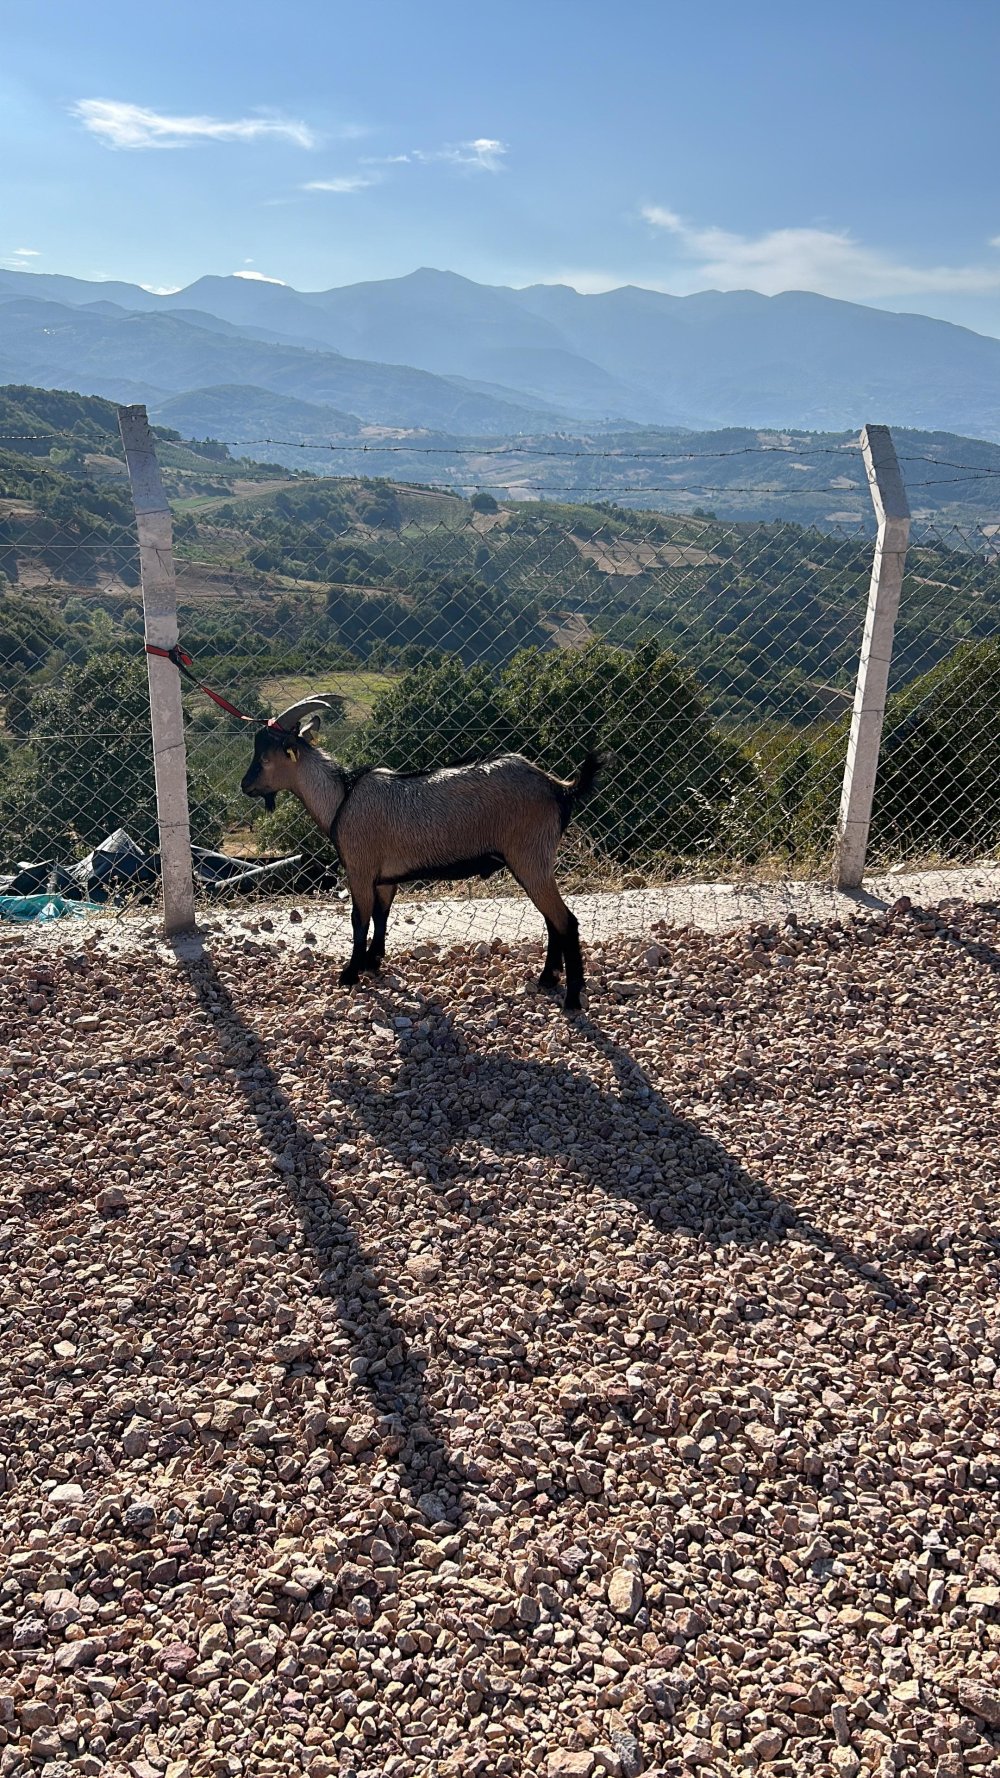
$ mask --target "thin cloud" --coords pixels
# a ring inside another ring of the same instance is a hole
[[[176,286],[158,286],[146,283],[142,283],[139,287],[148,293],[160,296],[164,296],[178,293],[184,287]]]
[[[316,180],[305,183],[300,189],[309,192],[318,192],[344,194],[353,193],[372,186],[379,182],[375,176],[358,174],[333,177],[325,180]]]
[[[31,249],[22,247],[14,250],[14,257],[18,259],[40,257],[40,250]]]
[[[275,277],[263,274],[258,271],[242,269],[230,274],[234,277],[250,281],[262,282],[283,287],[287,287],[286,281]]]
[[[316,147],[318,139],[312,129],[300,121],[277,117],[257,116],[228,120],[207,116],[166,115],[134,104],[104,99],[86,99],[73,104],[70,112],[82,122],[85,128],[107,147],[118,150],[173,149],[210,141],[249,142],[264,138],[278,138],[303,148]]]
[[[358,165],[371,170],[308,181],[299,188],[306,192],[345,194],[356,193],[379,183],[388,176],[382,169],[411,165],[447,164],[474,171],[496,173],[504,170],[503,158],[508,152],[506,145],[497,139],[483,137],[431,150],[415,149],[394,154],[361,157]]]
[[[424,162],[445,162],[479,171],[498,172],[504,170],[504,158],[508,152],[508,145],[497,139],[481,137],[474,140],[446,146],[436,150],[426,151],[414,150],[411,158]]]
[[[753,289],[769,296],[790,290],[808,290],[847,300],[936,293],[986,293],[1000,290],[1000,269],[984,265],[914,267],[859,241],[848,232],[809,228],[782,228],[750,236],[715,227],[690,224],[670,208],[648,204],[641,209],[644,220],[673,239],[692,270],[672,280],[673,288]]]

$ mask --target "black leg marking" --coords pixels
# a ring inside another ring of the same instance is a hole
[[[376,890],[373,920],[373,936],[362,966],[367,972],[378,972],[385,955],[387,922],[395,891],[394,887],[387,888],[380,887]]]
[[[564,1005],[566,1011],[580,1010],[580,994],[584,986],[584,973],[582,955],[579,940],[579,931],[577,919],[570,912],[566,931],[563,937],[563,943],[566,971],[566,991]]]
[[[546,918],[546,924],[548,936],[548,943],[544,967],[538,981],[538,986],[543,989],[549,989],[557,987],[563,963],[564,951],[564,941],[552,921]]]
[[[352,901],[352,924],[353,946],[351,956],[341,972],[339,980],[341,986],[354,985],[365,962],[367,934],[371,916],[366,914],[356,901]]]

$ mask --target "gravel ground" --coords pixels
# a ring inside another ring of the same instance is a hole
[[[591,893],[566,892],[586,944],[647,936],[659,922],[717,932],[760,921],[782,920],[790,913],[806,921],[850,919],[859,908],[885,909],[904,896],[924,907],[957,897],[976,902],[1000,900],[1000,863],[939,870],[903,871],[867,877],[861,891],[845,891],[813,881],[747,882],[676,882],[667,886]],[[508,944],[539,943],[542,925],[537,911],[520,890],[502,895],[477,895],[474,887],[464,893],[416,895],[402,891],[395,902],[389,925],[389,953],[426,947],[425,958],[442,945],[479,943],[499,938]],[[302,899],[268,900],[267,905],[217,903],[198,909],[202,927],[216,935],[265,934],[273,945],[283,940],[300,946],[304,935],[324,953],[345,957],[351,948],[350,905],[346,889],[335,895],[325,891]],[[119,950],[155,942],[161,923],[158,912],[127,913],[110,909],[93,919],[102,928],[105,943]],[[66,943],[67,921],[35,927],[28,942],[58,949]]]
[[[883,914],[611,941],[590,951],[590,1011],[574,1021],[526,987],[540,950],[494,944],[409,959],[348,996],[315,946],[216,933],[202,955],[114,951],[101,933],[0,944],[0,1513],[0,1773],[158,1778],[361,1773],[400,1778],[637,1773],[1000,1775],[1000,1211],[1000,905],[907,908]]]

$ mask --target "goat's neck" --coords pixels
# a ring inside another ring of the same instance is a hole
[[[339,766],[317,747],[305,747],[301,750],[298,766],[296,793],[314,822],[325,836],[330,836],[333,823],[346,794],[344,774]]]

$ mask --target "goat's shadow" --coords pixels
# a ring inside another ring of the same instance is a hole
[[[789,1233],[820,1250],[829,1261],[863,1282],[885,1309],[911,1309],[912,1299],[874,1264],[858,1259],[846,1242],[827,1233],[752,1175],[714,1138],[675,1111],[634,1059],[587,1016],[576,1016],[572,1028],[584,1047],[609,1062],[615,1086],[602,1089],[588,1074],[564,1061],[546,1062],[473,1049],[444,1006],[428,1000],[421,1011],[432,1055],[407,1055],[414,1042],[402,1037],[400,1068],[389,1087],[357,1064],[347,1067],[339,1092],[355,1118],[400,1165],[410,1167],[417,1157],[429,1179],[446,1192],[482,1176],[484,1167],[460,1154],[471,1142],[498,1155],[560,1157],[582,1178],[637,1209],[658,1232],[688,1231],[712,1245],[773,1243]],[[425,1109],[425,1132],[414,1155],[411,1103]],[[474,1095],[487,1104],[486,1122],[475,1122],[465,1102]],[[506,1106],[499,1120],[488,1112]],[[386,1013],[395,1010],[386,994]]]
[[[442,1005],[424,1004],[421,1033],[401,1033],[399,1069],[390,1082],[357,1064],[346,1064],[336,1092],[352,1121],[369,1132],[383,1151],[410,1173],[415,1159],[431,1184],[447,1193],[458,1188],[480,1215],[491,1213],[481,1164],[461,1157],[460,1147],[522,1157],[560,1156],[587,1181],[635,1207],[657,1232],[686,1229],[713,1244],[773,1241],[792,1231],[863,1282],[885,1310],[910,1309],[907,1293],[758,1182],[713,1138],[675,1112],[630,1056],[586,1016],[574,1020],[575,1039],[609,1063],[615,1085],[606,1089],[564,1061],[543,1062],[474,1049]],[[222,1044],[243,1049],[244,1065],[236,1074],[265,1144],[282,1172],[302,1230],[315,1256],[320,1290],[334,1298],[364,1370],[358,1385],[369,1397],[407,1497],[432,1516],[427,1497],[444,1505],[449,1521],[460,1521],[470,1501],[470,1479],[449,1455],[427,1400],[422,1361],[408,1354],[406,1337],[372,1275],[371,1260],[343,1218],[330,1227],[329,1153],[300,1125],[259,1035],[242,1015],[207,951],[178,949],[179,963]],[[469,1100],[506,1108],[484,1128],[469,1116]],[[428,1114],[424,1137],[414,1146],[411,1099]],[[369,988],[390,1017],[396,1009],[389,982]]]

